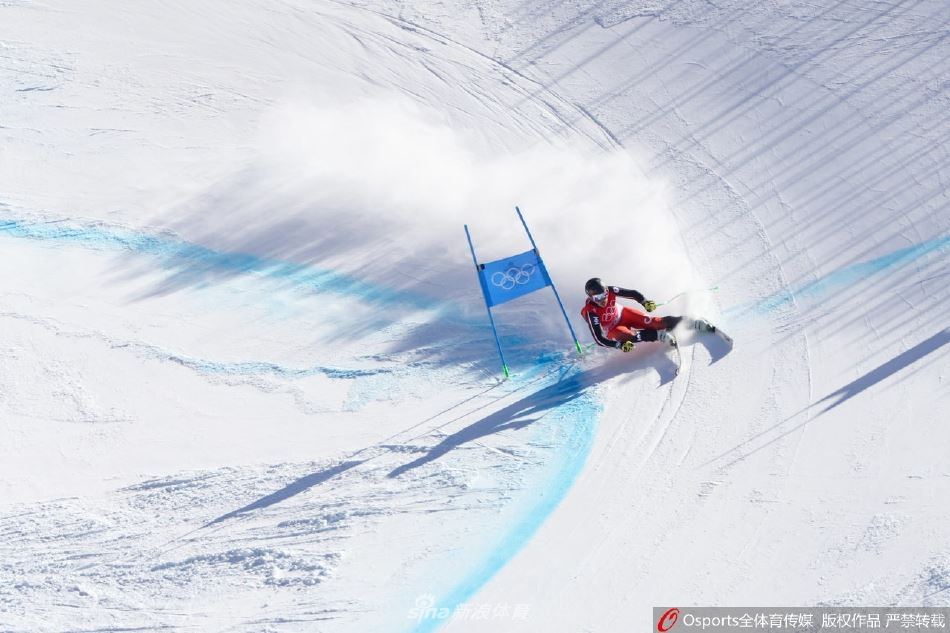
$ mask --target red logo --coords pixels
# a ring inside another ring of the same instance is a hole
[[[679,608],[670,608],[660,618],[657,625],[657,629],[660,633],[664,633],[673,628],[679,617]]]

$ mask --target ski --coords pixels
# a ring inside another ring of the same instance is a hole
[[[715,325],[704,319],[697,319],[694,323],[694,329],[701,333],[705,332],[717,335],[721,339],[731,347],[734,345],[734,339]]]

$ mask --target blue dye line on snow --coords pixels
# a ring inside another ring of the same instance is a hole
[[[452,589],[436,601],[436,607],[453,614],[459,606],[467,602],[523,549],[566,496],[580,474],[592,449],[597,419],[602,410],[600,402],[585,391],[587,387],[580,379],[578,369],[572,368],[569,375],[558,383],[557,388],[567,394],[575,392],[580,395],[557,406],[558,414],[553,422],[569,429],[569,433],[561,450],[562,461],[557,467],[549,484],[539,491],[540,498],[527,508],[514,525],[493,548],[490,554],[473,569]],[[412,633],[431,633],[447,622],[449,618],[423,617],[419,623],[412,629]]]
[[[857,263],[838,270],[816,280],[802,284],[794,288],[788,288],[756,302],[727,309],[726,314],[735,318],[749,314],[760,315],[793,305],[796,298],[818,299],[837,289],[852,285],[883,271],[910,263],[933,253],[947,249],[950,245],[950,236],[945,236],[892,252],[872,260]]]
[[[304,368],[291,368],[271,363],[250,361],[229,363],[208,361],[199,359],[195,359],[174,355],[168,355],[167,359],[173,362],[200,372],[244,376],[272,375],[288,379],[300,379],[318,375],[324,375],[331,378],[340,379],[353,379],[378,375],[393,372],[388,369],[350,369],[322,366],[316,366]]]
[[[445,305],[420,296],[375,285],[332,271],[278,259],[236,252],[220,251],[172,237],[159,236],[99,225],[83,226],[61,222],[42,222],[0,218],[0,235],[40,241],[69,243],[93,250],[123,251],[155,257],[164,268],[172,273],[174,282],[184,285],[207,286],[215,277],[226,276],[252,275],[283,283],[302,290],[359,297],[363,300],[383,304],[408,306],[416,309],[431,310],[444,309]]]

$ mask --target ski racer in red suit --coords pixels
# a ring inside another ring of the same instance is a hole
[[[651,316],[639,310],[625,306],[617,305],[617,297],[632,299],[641,304],[649,313],[656,309],[656,303],[645,298],[639,291],[613,286],[605,286],[600,278],[591,278],[585,285],[587,300],[581,313],[588,325],[594,338],[598,345],[620,349],[624,352],[632,351],[636,342],[658,341],[673,347],[677,347],[677,341],[670,331],[682,322],[691,328],[702,331],[714,331],[714,327],[704,320],[678,316]]]

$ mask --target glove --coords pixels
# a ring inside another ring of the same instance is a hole
[[[628,340],[623,343],[620,347],[621,351],[625,353],[632,351],[636,344],[632,341]]]
[[[642,305],[646,310],[648,312],[653,312],[657,307],[656,302],[651,300],[645,300]]]

